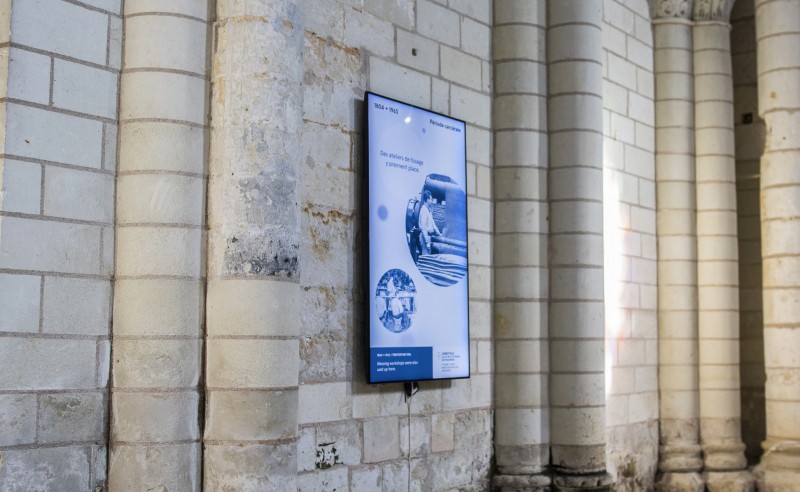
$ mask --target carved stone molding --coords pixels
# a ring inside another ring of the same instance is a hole
[[[694,7],[693,17],[695,21],[719,21],[728,22],[735,0],[695,0]]]
[[[667,18],[677,18],[690,19],[692,14],[692,5],[694,0],[650,0],[652,17],[653,20]]]

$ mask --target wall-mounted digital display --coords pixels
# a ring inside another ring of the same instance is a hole
[[[368,261],[365,289],[367,309],[367,380],[371,383],[463,378],[469,377],[469,339],[466,168],[466,124],[462,121],[368,92],[365,97],[366,129],[366,195],[364,208],[368,233],[365,244]]]

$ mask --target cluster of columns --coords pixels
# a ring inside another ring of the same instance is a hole
[[[735,181],[735,155],[733,125],[733,99],[729,17],[733,2],[669,2],[655,2],[653,10],[656,96],[656,165],[659,250],[660,421],[659,486],[663,490],[751,490],[754,481],[747,471],[741,434],[739,355],[738,257]]]
[[[501,490],[609,490],[613,483],[606,472],[605,401],[602,148],[603,21],[601,0],[560,0],[546,5],[542,2],[496,2],[494,39],[496,68],[495,141],[496,263],[513,265],[513,270],[500,267],[496,269],[497,403],[495,443],[498,473],[493,483]]]
[[[739,300],[732,84],[729,16],[734,2],[701,0],[691,1],[653,1],[656,93],[656,175],[658,191],[660,383],[661,440],[658,487],[662,490],[753,490],[754,478],[746,469],[741,433],[739,362]],[[800,468],[798,374],[797,348],[800,344],[800,305],[797,301],[800,227],[800,167],[798,163],[797,110],[800,105],[800,3],[796,0],[761,0],[756,2],[759,79],[759,108],[768,125],[768,140],[761,167],[764,292],[765,357],[767,368],[767,434],[762,461],[756,472],[759,488],[773,492],[796,488]]]
[[[299,351],[298,322],[300,217],[298,188],[303,72],[303,18],[292,1],[249,2],[201,0],[192,2],[125,2],[125,33],[120,112],[120,161],[117,203],[117,270],[114,317],[109,488],[113,489],[240,490],[296,490]],[[216,23],[212,48],[211,22]]]

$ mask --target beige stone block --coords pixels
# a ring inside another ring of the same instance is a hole
[[[657,189],[658,203],[658,211],[659,215],[664,214],[670,215],[672,210],[686,210],[693,211],[696,206],[695,194],[696,190],[693,182],[683,181],[669,181],[659,180],[656,185]]]
[[[576,268],[559,267],[550,269],[550,294],[552,299],[559,300],[603,301],[604,297],[603,286],[603,270],[599,268],[574,267]]]
[[[773,368],[778,369],[796,368],[800,366],[800,357],[793,348],[797,346],[797,340],[800,336],[795,328],[771,327],[767,327],[764,331],[764,341],[766,357],[765,365],[768,370]],[[765,319],[770,320],[769,314],[765,310]],[[774,320],[780,322],[783,320]]]
[[[739,268],[736,262],[706,262],[702,261],[698,263],[698,276],[700,285],[726,286],[737,287],[739,280]]]
[[[796,95],[791,91],[781,91],[779,97],[777,90],[783,87],[794,87],[800,80],[800,69],[788,68],[783,70],[766,73],[759,75],[759,113],[764,117],[768,111],[784,109],[785,108],[792,109],[800,107],[800,95]]]
[[[550,343],[551,373],[593,372],[592,371],[602,372],[604,365],[604,344],[602,340],[557,340]],[[583,330],[588,334],[591,330],[599,331],[602,338],[602,326],[596,327],[587,327]],[[554,330],[559,329],[555,325]]]
[[[152,490],[162,487],[168,490],[198,490],[200,486],[200,464],[201,446],[198,442],[193,444],[153,445],[144,447],[116,445],[111,453],[109,463],[109,486],[113,488],[117,487],[141,490]]]
[[[117,222],[121,224],[140,223],[201,225],[205,218],[205,187],[203,178],[168,175],[137,175],[122,176],[118,177],[117,200]]]
[[[259,444],[253,445],[237,444],[231,445],[205,444],[203,483],[211,490],[240,490],[288,492],[298,491],[296,443],[272,445]]]
[[[424,108],[430,107],[430,76],[407,68],[392,64],[373,56],[370,60],[370,90],[374,91],[389,97],[406,101]],[[405,80],[405,84],[396,84],[396,80]]]
[[[495,271],[495,297],[502,299],[541,299],[546,298],[548,289],[548,273],[547,269],[529,267],[515,266],[505,268],[497,268]]]
[[[590,132],[576,132],[551,133],[549,141],[549,152],[554,156],[550,161],[550,168],[569,166],[580,166],[595,167],[603,155],[603,136],[598,133]],[[601,128],[598,121],[597,131]]]
[[[450,413],[444,414],[436,414],[432,415],[431,450],[434,453],[452,451],[454,448],[454,438],[453,434],[454,428],[454,414]]]
[[[562,303],[551,303],[550,310],[551,328],[550,332],[561,338],[576,338],[576,339],[595,336],[594,333],[587,332],[587,328],[595,327],[603,325],[604,315],[604,311],[603,304],[599,302],[584,302],[574,303],[566,302]]]
[[[84,445],[67,445],[58,447],[33,449],[29,448],[3,449],[3,468],[0,468],[0,482],[7,488],[11,487],[21,490],[84,490],[90,482],[92,462],[92,448]]]
[[[714,238],[703,238],[701,235],[698,239],[698,259],[705,259],[738,261],[738,243],[734,240],[719,241]]]
[[[496,169],[505,166],[528,166],[540,168],[545,168],[548,157],[548,141],[546,133],[535,131],[516,130],[512,131],[495,132],[494,165]]]
[[[547,239],[544,234],[534,233],[509,233],[495,236],[493,244],[494,250],[494,266],[501,267],[525,265],[546,267],[547,263]]]
[[[457,13],[427,0],[418,0],[416,7],[417,18],[416,23],[418,32],[423,35],[445,44],[452,46],[458,46],[460,43],[460,18]]]
[[[184,280],[119,279],[115,282],[114,305],[114,330],[116,335],[139,335],[143,336],[162,335],[199,336],[203,309],[202,283],[198,281]]]
[[[198,420],[199,396],[195,391],[172,393],[126,393],[118,392],[112,395],[112,413],[111,431],[114,441],[133,442],[162,442],[192,440],[199,438]]]
[[[697,259],[697,247],[695,238],[689,234],[692,231],[677,231],[679,235],[660,236],[658,245],[659,259],[664,260],[682,260],[691,261]],[[662,227],[662,217],[659,217],[659,230],[666,232],[678,226],[669,227],[671,224]],[[670,221],[678,221],[681,217],[676,214],[671,217],[669,217]],[[689,224],[691,230],[693,224]]]
[[[545,2],[540,0],[507,0],[503,2],[496,2],[493,4],[494,10],[494,19],[495,25],[518,22],[534,24],[544,27],[547,23]]]
[[[0,319],[0,331],[19,333],[36,333],[39,329],[39,311],[41,299],[40,291],[41,285],[41,278],[37,276],[0,274],[0,311],[4,314]]]
[[[602,372],[598,374],[588,374],[577,377],[575,375],[555,374],[550,375],[550,402],[552,406],[563,407],[575,406],[576,407],[589,405],[600,406],[605,404],[605,376]]]
[[[206,323],[209,336],[222,335],[289,336],[297,335],[297,316],[290,313],[298,313],[299,286],[293,283],[285,282],[225,279],[208,281],[207,296],[208,307]]]
[[[157,0],[131,0],[125,3],[124,15],[128,16],[133,14],[150,13],[169,13],[186,15],[200,19],[209,20],[213,12],[213,8],[205,2],[193,0],[178,0],[165,4]]]
[[[197,386],[200,375],[201,340],[131,340],[123,339],[115,341],[113,346],[114,358],[113,383],[115,387],[126,388],[183,388]]]
[[[94,340],[50,339],[14,337],[0,338],[0,371],[4,376],[0,383],[0,389],[9,390],[87,389],[96,387],[97,342]]]
[[[552,408],[550,413],[551,425],[551,444],[571,445],[576,446],[598,444],[603,444],[605,440],[605,407],[586,407],[584,408]]]
[[[216,441],[228,440],[243,441],[257,441],[294,438],[297,434],[298,392],[293,389],[271,391],[256,390],[242,391],[209,391],[205,439]]]
[[[569,95],[553,96],[548,101],[548,107],[549,127],[551,131],[560,131],[572,130],[576,132],[581,131],[600,131],[602,127],[602,121],[603,97],[599,95],[588,94],[576,95]],[[563,164],[567,164],[562,158],[558,160]],[[574,161],[569,164],[576,164]]]
[[[49,333],[84,335],[96,335],[103,336],[109,333],[111,298],[111,286],[110,281],[55,277],[45,277],[44,290],[44,302],[42,326],[44,332]]]
[[[33,444],[36,440],[36,416],[37,398],[36,394],[9,394],[0,396],[0,446],[11,446],[27,444]]]
[[[123,122],[120,129],[120,145],[119,168],[120,172],[133,171],[162,170],[204,174],[207,151],[207,130],[178,123],[170,122]]]
[[[656,144],[656,152],[668,152],[682,154],[689,156],[693,155],[695,151],[695,142],[693,137],[688,137],[686,129],[682,128],[657,128],[655,132]]]
[[[541,27],[533,25],[524,25],[515,24],[511,25],[496,25],[493,31],[493,58],[498,61],[509,60],[528,60],[540,62],[545,62],[545,30]]]
[[[512,202],[499,202],[495,204],[495,231],[501,233],[526,233],[537,234],[545,232],[547,227],[547,205],[537,201],[514,201]],[[473,214],[470,211],[470,217],[472,221]]]
[[[603,188],[597,185],[603,180],[603,170],[596,168],[565,167],[551,170],[549,174],[550,189],[549,190],[550,196],[559,200],[571,199],[578,200],[586,200],[603,201]],[[620,173],[615,173],[620,177],[625,176]],[[619,191],[624,195],[624,190]],[[637,188],[633,187],[635,193]],[[634,180],[636,178],[629,177]]]
[[[662,155],[657,155],[657,168],[656,172],[659,182],[666,181],[684,181],[693,182],[695,179],[695,164],[693,156],[687,155]]]
[[[427,73],[434,74],[439,74],[439,47],[437,43],[426,38],[406,31],[398,28],[397,33],[397,54],[398,62],[402,64]]]
[[[163,119],[202,125],[206,124],[206,117],[207,113],[205,105],[197,103],[208,99],[209,91],[209,84],[204,79],[180,74],[160,72],[134,72],[124,74],[121,79],[120,94],[120,121],[135,119]]]
[[[488,63],[487,60],[491,60],[491,51],[492,31],[490,27],[485,24],[475,21],[467,17],[463,17],[461,21],[461,48],[468,53],[475,55],[484,60],[484,77],[486,77],[485,69]]]
[[[650,392],[633,394],[629,396],[629,423],[653,421],[657,420],[659,416],[658,393],[654,391]]]
[[[548,390],[549,386],[547,374],[512,374],[496,373],[494,377],[495,393],[495,402],[498,408],[507,407],[515,407],[522,405],[534,408],[543,408],[547,406],[549,399]],[[541,345],[540,350],[546,350],[546,345]],[[538,356],[538,354],[531,354],[531,356]]]
[[[521,60],[509,60],[494,64],[496,91],[499,96],[506,93],[525,93],[543,95],[547,94],[547,73],[546,66],[541,62]]]
[[[482,86],[482,67],[480,59],[477,58],[446,46],[442,46],[440,50],[441,52],[441,75],[446,79],[480,90]]]
[[[295,386],[298,382],[299,360],[298,361],[299,345],[298,340],[216,339],[212,338],[207,341],[207,377],[207,383],[210,387],[229,388],[262,388]]]
[[[717,365],[734,364],[738,364],[739,356],[738,327],[735,327],[736,333],[728,333],[728,340],[716,339],[707,339],[703,330],[702,324],[700,327],[700,362],[701,366],[705,364]],[[702,377],[702,368],[701,370],[701,379]]]
[[[567,202],[551,202],[550,207],[550,234],[567,233],[602,234],[603,208],[603,202],[577,201],[571,201]]]
[[[399,458],[401,453],[400,447],[399,428],[399,421],[397,417],[386,417],[378,419],[372,419],[364,421],[364,463],[373,463],[395,459]]]
[[[494,305],[494,334],[497,339],[539,338],[547,333],[548,319],[548,312],[547,303],[543,301],[533,301],[527,302],[497,300]],[[504,357],[496,360],[496,370],[500,371],[501,361],[505,359],[505,353],[499,350],[499,345],[496,353],[503,353]],[[506,344],[505,347],[513,347],[513,344]],[[505,367],[514,367],[513,363]]]
[[[659,362],[663,365],[680,365],[685,364],[689,361],[695,361],[699,360],[698,351],[699,349],[697,340],[687,339],[660,339],[659,356]]]
[[[2,207],[3,211],[33,214],[40,214],[41,182],[42,165],[19,161],[4,159],[2,169],[2,186],[3,200]]]
[[[451,86],[451,113],[453,117],[464,120],[469,124],[476,125],[488,129],[491,125],[492,114],[491,107],[491,97],[487,94],[456,86]]]
[[[654,45],[660,48],[675,48],[683,50],[692,50],[692,26],[687,23],[660,23],[654,25]]]
[[[11,217],[5,217],[2,223],[3,242],[0,246],[0,267],[12,269],[52,271],[68,273],[97,274],[100,254],[100,228],[86,225],[35,220]],[[46,241],[40,241],[44,237],[49,239]]]
[[[548,422],[548,413],[546,409],[526,408],[517,409],[496,409],[495,414],[495,441],[501,445],[520,445],[539,444],[547,441],[549,433]]]
[[[549,360],[548,354],[541,341],[535,340],[503,340],[496,343],[496,352],[504,356],[498,357],[495,362],[495,370],[499,373],[503,372],[510,373],[540,373],[548,370]]]
[[[38,423],[39,429],[38,442],[45,443],[59,443],[73,441],[95,441],[103,439],[105,430],[105,419],[107,412],[103,393],[76,393],[72,394],[62,394],[44,395],[40,398]]]
[[[138,68],[162,68],[190,72],[202,75],[206,74],[209,66],[206,46],[209,29],[207,24],[183,17],[169,16],[144,15],[131,17],[126,20],[125,69]],[[170,49],[163,49],[166,45]]]
[[[693,58],[691,50],[663,48],[660,47],[654,51],[654,65],[659,68],[655,72],[656,88],[656,94],[657,98],[662,98],[661,90],[671,90],[666,82],[669,80],[675,80],[679,87],[674,88],[682,95],[681,99],[693,100],[693,89],[694,91],[692,72],[693,74]]]
[[[390,57],[395,54],[394,30],[391,24],[365,12],[347,9],[345,15],[344,45],[360,48],[365,48],[376,55]],[[402,27],[412,27],[410,22]],[[419,20],[421,24],[426,21],[420,17]],[[422,25],[417,28],[422,32]],[[384,15],[388,12],[383,11]]]
[[[565,24],[554,28],[550,28],[548,34],[548,58],[550,62],[579,59],[600,61],[602,57],[602,30],[579,24]]]
[[[203,244],[203,231],[195,229],[148,227],[125,227],[117,229],[117,276],[167,275],[176,276],[199,277],[204,273]]]
[[[690,391],[695,390],[698,386],[698,371],[697,366],[693,365],[671,365],[668,367],[662,366],[662,374],[659,380],[659,385],[662,391]],[[687,361],[687,364],[689,364],[693,361]]]
[[[701,388],[700,413],[701,419],[725,419],[738,418],[740,415],[740,396],[738,388],[735,390],[722,390]]]

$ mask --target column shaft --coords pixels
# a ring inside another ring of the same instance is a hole
[[[495,338],[496,342],[495,395],[495,448],[498,473],[493,481],[500,490],[533,490],[550,485],[549,477],[543,474],[549,463],[547,311],[547,199],[546,67],[544,59],[545,27],[544,9],[531,9],[518,2],[497,2],[495,6],[494,23],[495,97],[494,112],[495,144],[494,180],[495,208]],[[520,40],[534,39],[537,43],[527,44]]]
[[[746,464],[741,434],[739,355],[738,241],[736,207],[736,185],[732,86],[729,23],[718,21],[698,21],[694,28],[694,50],[697,196],[699,334],[700,357],[699,364],[701,436],[706,471],[742,470]]]
[[[549,247],[550,265],[550,361],[551,455],[556,489],[572,487],[597,488],[607,487],[611,480],[606,473],[605,436],[604,285],[603,279],[602,102],[602,2],[598,0],[560,0],[549,4],[547,41],[549,90],[548,95],[550,239]]]
[[[800,221],[800,135],[797,130],[800,124],[800,0],[756,0],[756,28],[758,48],[759,111],[766,123],[765,149],[761,162],[761,201],[765,356],[767,437],[763,445],[765,452],[756,473],[760,489],[771,492],[795,490],[800,479],[800,358],[797,351],[800,346]]]
[[[666,490],[704,490],[699,472],[702,466],[699,442],[699,413],[697,331],[697,270],[694,117],[694,94],[692,52],[692,27],[688,19],[666,18],[654,22],[656,105],[656,169],[657,191],[659,360],[660,414],[659,485]]]
[[[201,451],[199,418],[203,319],[204,248],[208,86],[209,6],[206,0],[180,6],[164,5],[157,10],[144,7],[141,2],[125,2],[125,36],[120,100],[119,165],[117,196],[117,270],[113,316],[112,409],[109,485],[112,490],[144,490],[159,489],[200,490]]]
[[[204,464],[205,490],[296,490],[297,434],[299,354],[299,261],[300,220],[298,183],[303,102],[303,20],[298,8],[292,1],[247,2],[219,0],[217,4],[216,40],[212,74],[211,143],[209,170],[209,245],[207,305],[207,403]]]

